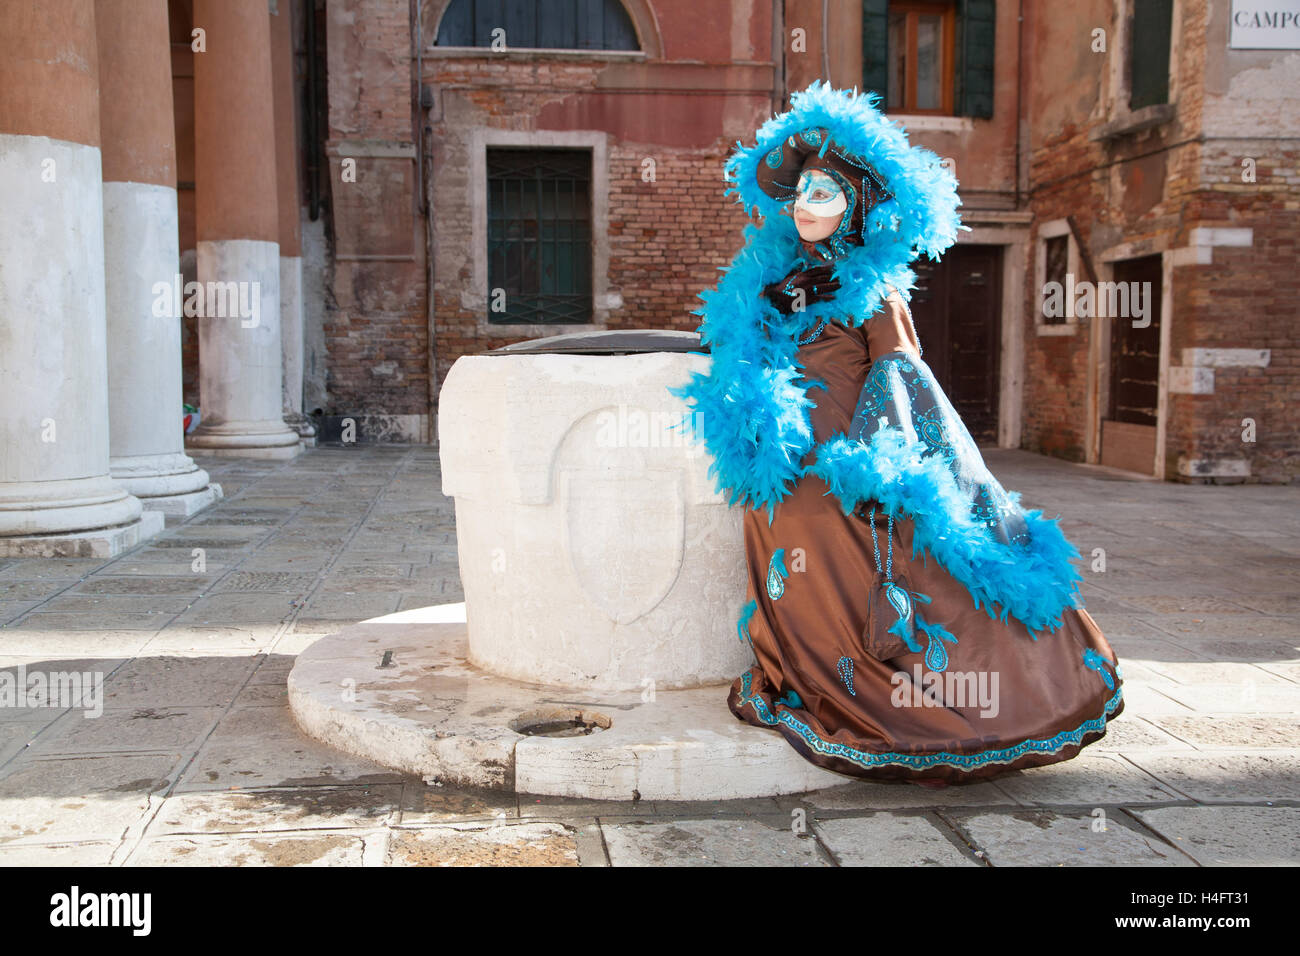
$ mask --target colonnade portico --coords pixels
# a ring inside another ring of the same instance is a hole
[[[222,494],[188,455],[182,427],[181,318],[170,292],[179,272],[175,128],[167,0],[51,0],[0,6],[0,430],[0,555],[113,556],[162,531],[164,515],[191,516]],[[283,19],[280,38],[292,56],[288,3],[268,9],[267,0],[194,0],[194,24],[203,31],[205,50],[195,52],[197,280],[235,290],[225,314],[213,314],[214,296],[205,295],[199,323],[199,386],[202,423],[188,445],[202,454],[282,458],[294,457],[314,431],[301,413],[301,265],[297,245],[297,193],[291,61],[279,74],[291,88],[276,96],[271,54],[272,20]],[[277,153],[277,108],[287,111],[288,134]],[[282,273],[290,320],[282,331]]]

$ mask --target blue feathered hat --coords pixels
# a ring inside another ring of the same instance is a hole
[[[746,147],[738,141],[723,170],[731,185],[723,195],[734,195],[751,217],[756,213],[768,219],[783,209],[787,199],[777,190],[769,191],[772,178],[769,162],[796,136],[810,129],[825,130],[830,138],[806,137],[823,150],[828,146],[848,162],[872,170],[882,181],[887,195],[868,210],[860,235],[874,267],[881,272],[893,272],[922,255],[936,261],[955,241],[962,227],[957,209],[960,204],[956,179],[933,151],[909,144],[906,134],[875,107],[880,98],[876,93],[838,90],[818,80],[792,96],[790,109],[769,119],[758,129],[755,146]]]

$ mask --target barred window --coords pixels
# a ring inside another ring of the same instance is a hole
[[[489,321],[496,323],[540,323],[579,324],[592,322],[591,152],[587,150],[491,148],[487,151]]]
[[[1069,238],[1067,234],[1046,238],[1043,243],[1043,252],[1045,259],[1045,283],[1058,283],[1061,288],[1065,288],[1067,279]],[[1064,312],[1062,314],[1043,317],[1042,323],[1047,325],[1064,324],[1069,320]]]

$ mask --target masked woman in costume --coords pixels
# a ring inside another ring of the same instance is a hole
[[[1121,677],[1115,655],[1078,598],[1077,552],[1054,521],[1022,506],[988,471],[971,437],[924,360],[905,299],[916,278],[908,265],[922,254],[935,261],[957,239],[957,181],[932,152],[916,147],[874,107],[875,96],[814,85],[792,96],[791,109],[764,122],[753,147],[738,145],[724,168],[739,203],[763,222],[744,227],[745,244],[714,289],[703,291],[701,338],[711,351],[711,368],[675,390],[691,410],[690,424],[713,457],[712,476],[733,504],[742,504],[749,590],[737,622],[737,636],[751,644],[756,664],[733,683],[727,702],[738,719],[779,731],[807,760],[835,772],[874,779],[962,784],[1012,770],[1067,760],[1105,733],[1107,721],[1122,711]]]

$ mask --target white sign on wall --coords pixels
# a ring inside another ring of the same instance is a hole
[[[1259,49],[1300,50],[1300,0],[1232,0],[1229,49]]]

